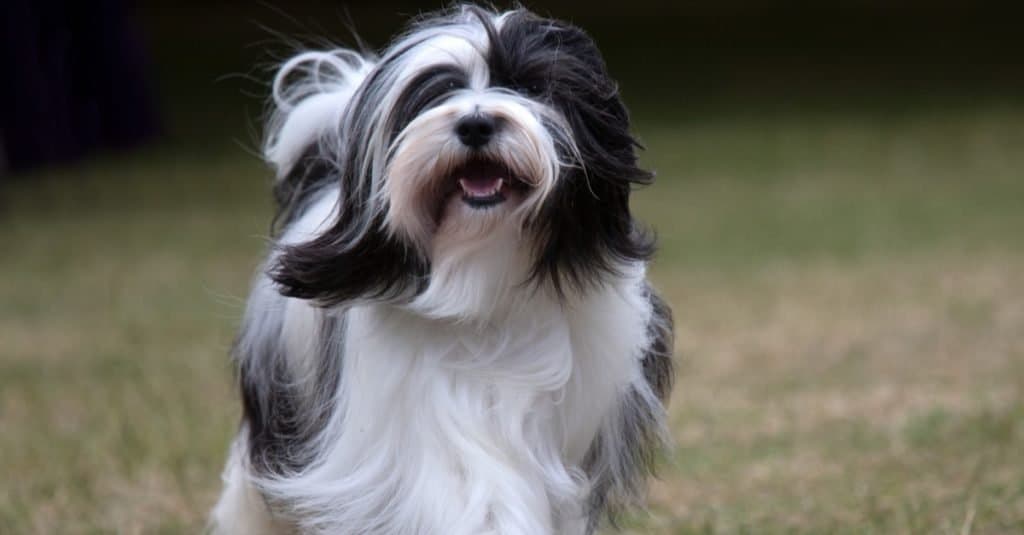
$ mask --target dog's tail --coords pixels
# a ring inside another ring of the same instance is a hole
[[[288,212],[299,199],[325,178],[323,166],[328,163],[325,156],[337,154],[342,117],[353,96],[374,66],[374,60],[348,48],[326,51],[305,51],[282,63],[273,80],[271,106],[262,149],[264,158],[275,170],[274,194],[281,212]]]

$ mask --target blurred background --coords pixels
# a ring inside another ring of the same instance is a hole
[[[1024,42],[1016,10],[993,3],[890,2],[613,2],[527,2],[531,9],[581,24],[595,37],[621,87],[658,182],[635,196],[634,210],[657,229],[662,247],[651,276],[676,310],[679,373],[670,416],[677,448],[665,457],[651,491],[651,510],[623,523],[631,533],[1024,533]],[[0,213],[0,533],[196,533],[219,488],[219,471],[240,414],[227,354],[253,271],[267,246],[270,216],[269,171],[255,156],[270,69],[298,44],[353,44],[350,26],[372,47],[379,49],[409,16],[438,6],[397,2],[35,2],[9,0],[3,9]]]

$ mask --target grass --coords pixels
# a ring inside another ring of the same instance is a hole
[[[652,276],[676,309],[680,367],[670,415],[676,444],[651,488],[651,511],[628,520],[625,530],[637,533],[1005,533],[1024,531],[1024,125],[1024,108],[1006,103],[970,107],[924,108],[897,113],[845,112],[712,113],[670,121],[645,120],[638,126],[661,182],[636,196],[635,210],[659,231],[662,248]],[[218,474],[239,414],[226,355],[253,269],[265,246],[269,214],[264,169],[240,149],[191,152],[177,146],[28,176],[2,191],[0,284],[0,525],[8,533],[197,533],[218,490]]]

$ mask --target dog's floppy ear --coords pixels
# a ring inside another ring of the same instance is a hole
[[[329,227],[311,240],[301,243],[285,242],[269,267],[269,275],[283,295],[311,300],[325,306],[359,298],[390,298],[398,295],[427,271],[421,255],[385,232],[382,222],[386,208],[373,193],[373,166],[363,165],[374,158],[366,134],[376,127],[373,116],[353,111],[370,109],[369,101],[377,97],[366,87],[373,87],[380,73],[373,61],[349,50],[335,50],[326,52],[305,52],[286,62],[277,73],[273,87],[274,112],[269,121],[264,149],[264,157],[277,171],[274,192],[279,207],[274,226],[281,228],[293,223],[326,188],[338,187],[338,205]]]
[[[370,201],[357,194],[347,196],[343,193],[335,222],[325,231],[310,241],[282,247],[268,274],[279,285],[279,291],[286,296],[312,300],[323,306],[331,306],[355,299],[393,299],[422,284],[429,269],[427,262],[419,253],[385,231],[381,215],[372,215],[369,207]]]
[[[560,111],[570,131],[572,150],[567,150],[566,159],[577,160],[578,166],[566,166],[555,190],[548,198],[541,214],[532,222],[542,238],[538,244],[533,274],[533,280],[549,279],[559,291],[565,286],[579,289],[619,271],[624,264],[648,259],[653,252],[653,237],[630,216],[629,199],[633,186],[652,183],[653,174],[639,167],[636,152],[640,145],[630,132],[630,120],[616,83],[611,77],[596,44],[583,30],[560,21],[543,19],[523,11],[507,20],[501,29],[505,75],[511,85],[517,85],[517,76],[543,81],[546,89],[541,96]]]

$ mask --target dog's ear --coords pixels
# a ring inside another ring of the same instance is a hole
[[[341,196],[335,220],[328,229],[309,241],[282,246],[269,270],[269,275],[285,296],[312,300],[322,306],[331,306],[355,299],[395,299],[424,282],[429,269],[426,259],[412,247],[386,232],[383,225],[383,212],[370,209],[371,200],[345,184],[348,179],[342,178]]]
[[[615,82],[610,75],[595,42],[581,29],[560,21],[541,19],[527,13],[504,24],[501,30],[509,79],[519,76],[541,80],[546,89],[540,97],[559,111],[567,124],[572,144],[564,156],[579,165],[565,167],[555,190],[547,200],[542,212],[533,222],[540,236],[533,274],[534,280],[549,279],[559,291],[564,285],[581,288],[620,271],[623,265],[648,259],[653,253],[654,238],[630,215],[629,198],[633,186],[652,183],[653,174],[639,167],[636,153],[640,145],[630,132],[630,118]]]
[[[274,192],[279,207],[274,225],[280,229],[293,223],[321,195],[335,195],[330,189],[337,187],[338,204],[328,228],[309,241],[296,243],[284,239],[267,272],[283,295],[310,300],[325,306],[361,298],[389,298],[397,296],[420,279],[426,268],[422,255],[386,232],[382,222],[387,208],[374,193],[375,166],[369,164],[381,158],[382,145],[369,140],[380,127],[373,100],[378,98],[383,71],[375,61],[349,49],[323,52],[304,52],[286,62],[276,75],[273,86],[274,111],[269,121],[264,151],[265,158],[277,171]]]
[[[653,174],[638,167],[636,149],[642,148],[630,131],[630,117],[621,97],[618,84],[609,73],[601,54],[592,38],[578,27],[556,21],[547,39],[552,40],[556,59],[552,62],[553,76],[556,81],[550,96],[572,127],[575,143],[581,154],[591,178],[603,178],[631,184],[649,184],[652,180]]]

